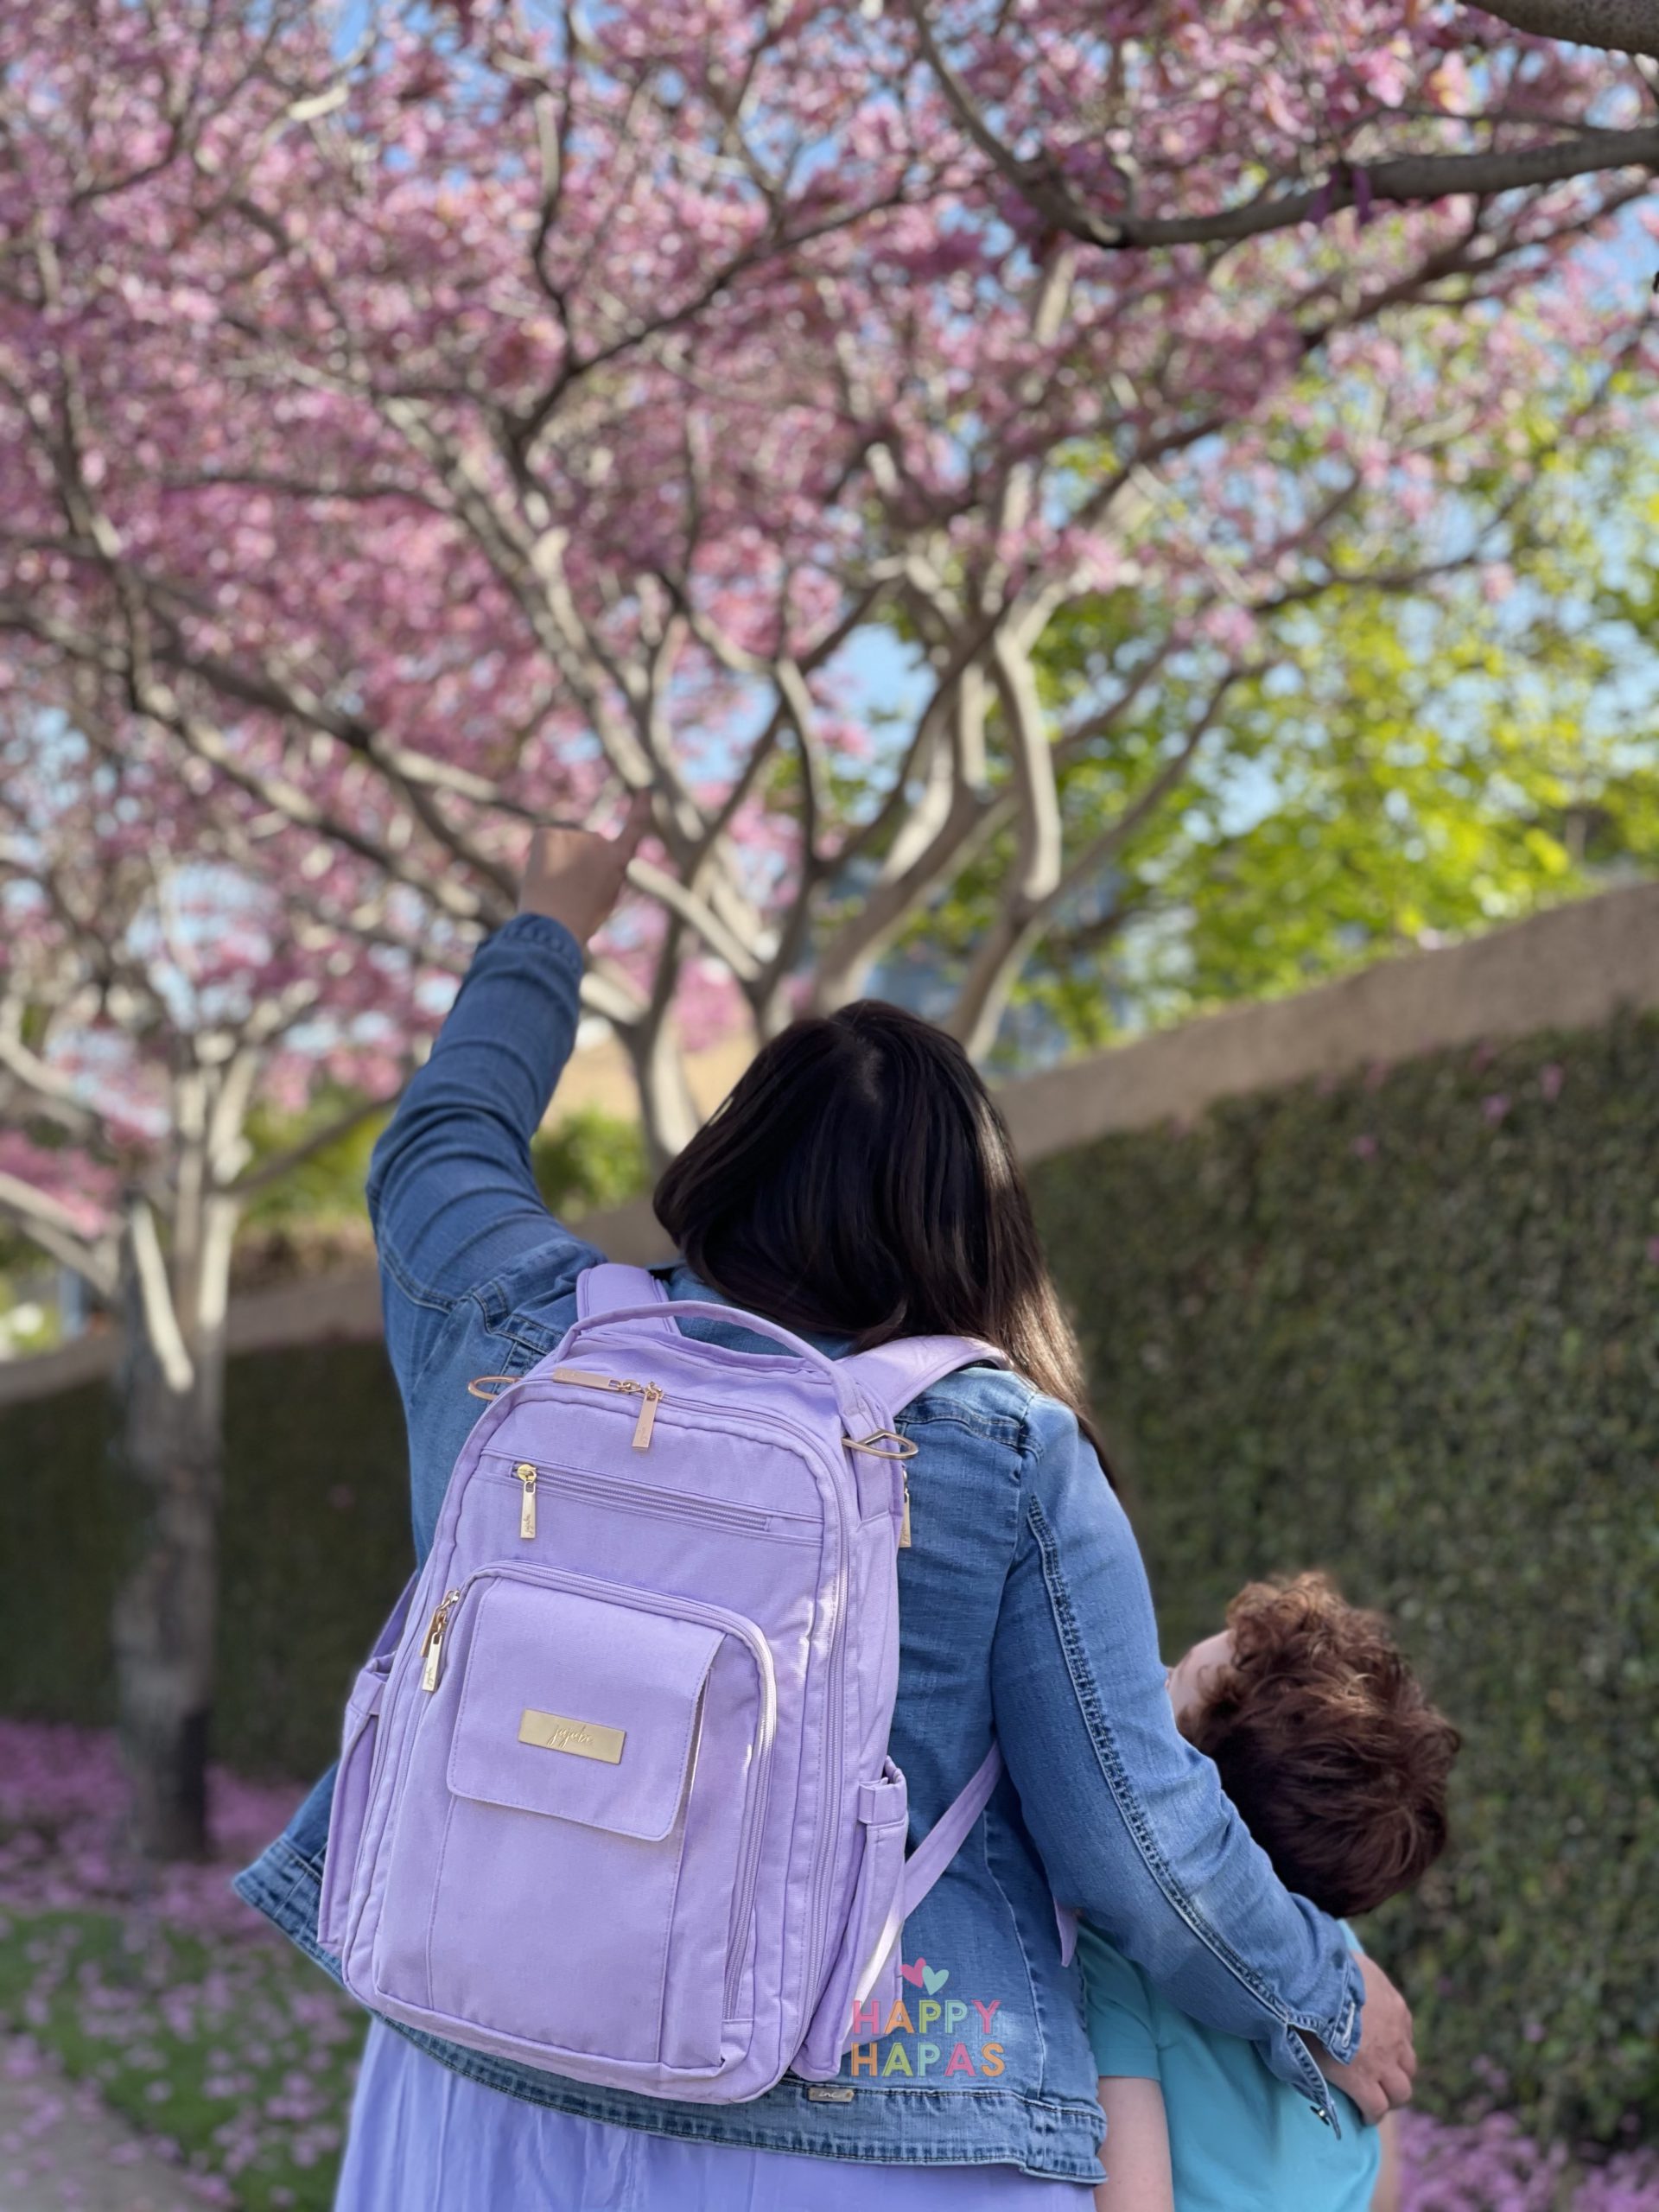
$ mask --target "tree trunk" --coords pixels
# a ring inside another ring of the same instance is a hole
[[[179,1339],[158,1341],[151,1299],[145,1294],[130,1233],[124,1253],[125,1351],[118,1376],[118,1456],[123,1472],[136,1486],[139,1529],[134,1561],[115,1606],[113,1627],[120,1732],[133,1787],[132,1841],[152,1859],[200,1858],[208,1848],[207,1782],[217,1610],[217,1555],[221,1441],[218,1413],[224,1349],[212,1336],[189,1357]]]
[[[696,1133],[702,1122],[688,1083],[683,1059],[667,1015],[658,1013],[634,1027],[619,1031],[633,1067],[652,1177],[661,1173]]]
[[[979,944],[963,988],[943,1026],[961,1042],[976,1064],[988,1057],[995,1045],[1003,1016],[1030,951],[1042,934],[1046,912],[1017,920],[1011,912],[994,920]]]

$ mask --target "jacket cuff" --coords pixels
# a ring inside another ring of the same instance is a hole
[[[1338,2063],[1347,2063],[1352,2057],[1360,2042],[1362,2013],[1365,1998],[1364,1980],[1356,1961],[1351,1954],[1347,1972],[1347,1986],[1334,2023],[1309,2024],[1332,2057]]]
[[[579,976],[584,964],[584,950],[567,925],[550,917],[535,912],[521,912],[512,917],[483,941],[486,944],[518,944],[541,948],[555,955]]]

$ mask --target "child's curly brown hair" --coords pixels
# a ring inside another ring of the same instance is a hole
[[[1183,1732],[1216,1763],[1228,1795],[1285,1884],[1335,1916],[1363,1913],[1415,1883],[1446,1846],[1446,1782],[1460,1740],[1454,1726],[1429,1703],[1382,1616],[1349,1605],[1328,1578],[1311,1572],[1279,1584],[1253,1583],[1230,1605],[1230,1661],[1211,1678],[1203,1702],[1182,1719]]]

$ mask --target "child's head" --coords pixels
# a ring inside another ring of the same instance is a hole
[[[1170,1691],[1182,1732],[1216,1763],[1227,1794],[1286,1885],[1334,1916],[1363,1913],[1415,1883],[1446,1847],[1447,1779],[1459,1739],[1452,1724],[1429,1704],[1381,1616],[1349,1605],[1326,1577],[1308,1573],[1281,1585],[1253,1584],[1229,1608],[1227,1630],[1190,1649],[1170,1675]]]

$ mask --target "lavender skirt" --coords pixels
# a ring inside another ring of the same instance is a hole
[[[532,2106],[455,2074],[377,2020],[369,2029],[334,2212],[1090,2212],[1093,2191],[1085,2184],[1038,2179],[1006,2166],[918,2168],[830,2160],[661,2138]]]

